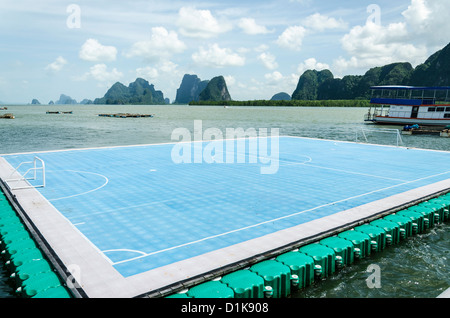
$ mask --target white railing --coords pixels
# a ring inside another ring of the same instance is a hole
[[[5,180],[7,184],[11,190],[17,190],[33,188],[40,188],[46,186],[45,162],[41,159],[39,157],[35,157],[33,161],[29,162],[23,162],[11,173],[10,178],[21,174],[17,171],[23,166],[32,164],[34,166],[28,169],[20,178],[9,179]],[[28,180],[38,180],[38,173],[39,169],[42,173],[42,184],[32,185]],[[32,177],[26,177],[31,173],[32,173]],[[38,167],[38,161],[41,164]],[[29,184],[24,186],[23,183]]]
[[[361,133],[364,138],[365,142],[369,143],[366,132],[370,132],[383,133],[395,134],[396,136],[396,143],[397,147],[403,146],[404,145],[400,130],[396,129],[389,129],[385,128],[375,129],[369,129],[361,127],[360,129],[356,131],[356,142],[359,142],[359,132],[361,132]]]

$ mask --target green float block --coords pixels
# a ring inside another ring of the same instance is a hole
[[[72,298],[72,296],[68,290],[64,287],[62,286],[58,286],[60,287],[55,287],[47,289],[43,291],[38,292],[36,295],[32,296],[32,298],[39,298],[60,299],[65,299]]]
[[[7,245],[5,249],[1,251],[1,257],[5,260],[9,259],[16,253],[37,247],[33,239],[29,238],[26,238],[22,240],[17,240]]]
[[[10,234],[14,232],[19,231],[26,230],[25,226],[22,224],[14,224],[14,225],[6,227],[0,227],[0,236],[3,237],[8,234]]]
[[[0,219],[12,216],[17,216],[16,212],[8,205],[9,206],[0,206]]]
[[[365,234],[369,235],[371,239],[371,250],[375,252],[378,252],[383,250],[386,246],[386,232],[382,229],[376,226],[374,226],[369,224],[365,224],[354,228],[355,230]]]
[[[291,292],[291,272],[289,267],[281,263],[274,260],[268,260],[254,265],[249,270],[257,274],[263,278],[265,283],[265,292],[267,292],[266,297],[280,298],[284,298],[289,296]]]
[[[205,283],[201,284],[190,289],[187,294],[189,297],[196,298],[201,298],[205,299],[218,298],[225,299],[234,298],[234,294],[233,290],[226,285],[218,281],[210,281]]]
[[[350,265],[354,262],[354,248],[353,244],[349,241],[339,237],[331,237],[322,240],[318,243],[332,249],[333,249],[336,255],[336,267],[339,268]]]
[[[421,234],[419,233],[424,233],[427,227],[426,228],[425,220],[425,216],[422,214],[418,212],[406,210],[404,210],[396,213],[397,215],[409,218],[412,220],[413,224],[413,235],[414,233]]]
[[[186,299],[191,298],[193,297],[189,297],[186,293],[175,293],[177,294],[173,294],[166,297],[164,298],[171,299]]]
[[[435,209],[435,216],[434,214],[436,224],[441,223],[443,222],[445,217],[446,205],[443,205],[442,203],[435,201],[428,201],[424,203],[423,204],[423,205],[436,208]]]
[[[7,234],[1,237],[0,242],[0,250],[4,250],[8,246],[15,242],[23,240],[30,239],[31,238],[29,234],[29,232],[24,229],[23,231],[16,231],[9,234]]]
[[[298,251],[293,251],[279,256],[276,260],[282,263],[290,268],[291,272],[291,276],[295,275],[298,277],[297,288],[304,288],[310,285],[314,282],[314,259],[311,257]]]
[[[4,227],[9,226],[15,224],[21,224],[22,222],[22,221],[18,216],[14,215],[7,215],[9,216],[1,217],[0,220],[0,227]]]
[[[371,254],[371,239],[369,235],[353,230],[349,230],[338,234],[338,237],[345,239],[349,241],[353,244],[355,253],[355,259],[361,259],[367,257]]]
[[[438,211],[439,217],[439,223],[441,223],[447,220],[448,218],[449,213],[450,209],[450,199],[448,200],[441,197],[442,198],[438,198],[434,199],[428,201],[429,203],[434,204],[442,208]]]
[[[234,298],[248,298],[246,299],[264,298],[264,289],[265,287],[263,278],[255,273],[249,270],[241,270],[224,276],[220,281],[225,284],[229,287],[234,290]]]
[[[39,249],[35,248],[36,249],[31,249],[17,253],[11,256],[11,259],[5,263],[7,270],[11,273],[12,273],[16,272],[18,267],[21,266],[26,263],[42,259],[45,259],[43,255]]]
[[[7,232],[6,230],[2,236],[1,234],[0,241],[0,248],[1,250],[5,249],[7,245],[15,241],[20,240],[27,238],[31,238],[29,233],[25,228],[21,227],[22,228],[17,228],[16,230]]]
[[[410,211],[419,213],[424,217],[424,221],[425,229],[428,229],[434,226],[434,219],[435,221],[434,213],[436,213],[432,210],[422,206],[414,206],[407,209],[407,211]]]
[[[14,281],[16,286],[20,287],[24,281],[33,276],[38,274],[52,271],[52,268],[49,263],[45,260],[41,259],[42,260],[38,260],[25,263],[17,268],[15,273],[11,274],[10,278]]]
[[[39,293],[44,291],[50,288],[58,287],[62,286],[61,282],[59,278],[55,273],[51,272],[41,273],[42,274],[32,276],[23,282],[22,286],[17,289],[16,292],[20,297],[29,298],[35,296]]]
[[[383,219],[379,219],[370,223],[370,225],[376,226],[381,228],[382,229],[386,232],[386,241],[387,245],[397,244],[401,241],[400,225],[396,223]]]
[[[396,223],[400,226],[401,230],[401,235],[402,239],[410,237],[413,235],[413,228],[412,223],[413,223],[411,219],[406,217],[394,214],[393,215],[389,215],[383,218],[388,221],[390,221]]]
[[[442,213],[443,215],[443,210],[441,206],[436,204],[431,203],[427,201],[422,203],[418,205],[418,207],[423,208],[430,214],[429,219],[430,227],[432,227],[438,224],[440,219],[440,214]]]
[[[317,278],[324,278],[329,276],[333,274],[335,270],[336,255],[333,249],[327,247],[317,243],[313,244],[307,245],[299,249],[300,252],[305,254],[313,258],[315,262],[315,270]]]

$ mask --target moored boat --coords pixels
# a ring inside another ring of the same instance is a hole
[[[440,126],[444,127],[450,124],[450,87],[426,87],[404,86],[377,86],[372,88],[371,106],[368,113],[365,117],[365,121],[377,124],[396,125],[407,125],[434,126]]]

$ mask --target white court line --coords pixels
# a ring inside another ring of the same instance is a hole
[[[97,188],[81,193],[69,196],[53,199],[48,199],[49,202],[53,202],[62,200],[76,197],[88,194],[99,190],[103,188],[109,183],[109,179],[105,176],[97,173],[82,171],[66,170],[62,170],[65,171],[83,174],[90,174],[99,176],[105,179],[106,181],[104,184]],[[54,172],[56,171],[52,171],[50,172]]]
[[[143,254],[141,255],[146,256],[146,253],[141,251],[128,249],[113,249],[109,250],[102,251],[103,253],[120,252],[129,252],[139,254]]]
[[[420,181],[444,175],[450,173],[450,171],[426,177],[396,185],[376,190],[363,194],[340,200],[335,202],[322,205],[317,207],[302,211],[289,215],[256,224],[246,227],[223,233],[180,245],[146,254],[144,255],[126,260],[113,263],[113,265],[116,265],[129,262],[146,257],[177,249],[180,248],[202,242],[234,233],[257,227],[266,224],[276,222],[281,220],[286,219],[322,208],[333,205],[343,202],[358,198],[371,194],[391,189],[408,184],[414,183]]]

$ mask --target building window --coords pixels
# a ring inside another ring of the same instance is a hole
[[[446,115],[445,113],[444,118],[449,119],[450,119],[450,113],[447,114]]]
[[[436,108],[434,107],[429,107],[428,110],[428,112],[435,112],[436,110]]]
[[[444,112],[445,111],[445,107],[437,107],[436,110],[436,112]]]
[[[446,112],[450,112],[450,107],[446,107]]]

